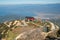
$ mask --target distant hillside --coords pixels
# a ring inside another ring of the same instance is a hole
[[[21,20],[25,18],[25,16],[20,15],[22,16],[18,15],[7,15],[3,16],[0,16],[0,22],[10,21],[17,20]]]

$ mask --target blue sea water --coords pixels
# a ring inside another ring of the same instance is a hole
[[[26,16],[35,16],[36,15],[35,12],[42,12],[40,13],[44,12],[42,13],[48,13],[53,14],[51,13],[56,14],[60,14],[60,4],[41,4],[43,5],[37,4],[21,4],[19,5],[0,5],[0,16],[3,15],[7,15],[14,14]]]
[[[13,19],[14,17],[17,18],[19,16],[37,16],[37,14],[39,15],[43,14],[47,16],[45,17],[52,17],[58,15],[56,16],[60,15],[60,4],[19,4],[21,5],[17,4],[19,5],[0,5],[0,21],[4,21],[1,19],[7,20]],[[51,16],[45,14],[55,14],[53,15],[49,15]],[[12,18],[6,19],[9,17],[10,17]],[[38,14],[39,12],[40,14]],[[2,16],[4,17],[1,17]],[[11,16],[12,16],[13,17],[11,17]]]

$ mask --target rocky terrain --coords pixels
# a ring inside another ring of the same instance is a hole
[[[11,21],[7,21],[3,23],[0,24],[0,35],[1,35],[0,39],[3,40],[3,39],[8,40],[46,40],[50,38],[50,37],[54,39],[54,38],[58,38],[57,34],[58,35],[60,35],[58,32],[59,28],[60,27],[56,25],[50,21],[45,21],[43,22],[42,20],[30,21],[26,22],[25,20],[15,20]]]

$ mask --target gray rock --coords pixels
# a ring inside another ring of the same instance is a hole
[[[37,29],[33,29],[22,33],[15,38],[15,40],[44,40],[44,35],[41,35],[42,31],[38,28]]]

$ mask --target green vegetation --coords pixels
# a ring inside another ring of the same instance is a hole
[[[6,38],[6,37],[9,37],[8,39],[10,38],[11,40],[14,37],[15,34],[14,33],[12,33],[12,28],[14,27],[15,28],[17,27],[15,25],[11,25],[11,27],[9,27],[3,23],[0,23],[0,38]],[[12,38],[10,38],[11,36]]]
[[[11,31],[9,31],[7,35],[8,35],[6,39],[7,40],[14,40],[14,38],[15,38],[17,34],[16,34]]]
[[[15,37],[19,34],[18,32],[20,32],[20,29],[17,30],[16,28],[21,28],[21,31],[26,29],[27,30],[31,28],[40,28],[40,26],[47,26],[48,25],[50,26],[50,24],[48,22],[45,22],[46,21],[42,22],[43,21],[36,20],[32,22],[32,21],[28,23],[27,22],[28,26],[27,27],[15,26],[18,23],[14,24],[15,21],[12,21],[12,22],[9,28],[7,25],[4,24],[4,23],[0,23],[0,38],[6,38],[6,40],[14,40]],[[60,30],[57,33],[58,36],[60,36],[59,32],[60,33]],[[15,31],[18,31],[17,33],[14,33],[13,30]],[[9,22],[6,23],[9,24]],[[44,25],[45,23],[46,25]],[[14,30],[15,28],[16,30]],[[14,28],[14,29],[11,28]],[[14,25],[13,25],[14,24]]]
[[[5,36],[6,36],[9,29],[5,24],[1,23],[0,26],[0,34],[3,39]]]
[[[60,28],[58,32],[57,31],[57,36],[60,37]]]

